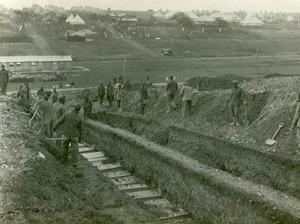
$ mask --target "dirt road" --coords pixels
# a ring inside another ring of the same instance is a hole
[[[53,51],[51,49],[47,41],[36,31],[34,26],[32,24],[28,23],[26,28],[31,37],[35,40],[34,41],[37,45],[41,51],[44,55],[55,55],[57,54]]]

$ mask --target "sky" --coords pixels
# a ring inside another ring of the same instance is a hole
[[[217,10],[227,12],[238,10],[241,10],[257,12],[262,11],[285,12],[300,12],[300,0],[226,0],[0,0],[0,4],[4,4],[8,8],[16,8],[29,7],[33,4],[37,4],[43,7],[50,4],[52,5],[61,6],[67,9],[73,6],[90,6],[105,9],[110,8],[113,10],[146,10],[151,9],[158,10],[160,9],[165,10],[167,9],[171,11],[191,11],[192,9]]]

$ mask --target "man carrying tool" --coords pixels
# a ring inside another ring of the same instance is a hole
[[[146,104],[146,100],[148,99],[147,87],[146,89],[145,84],[144,82],[141,83],[140,92],[140,100],[141,110],[141,114],[144,115],[145,108]]]
[[[63,147],[64,151],[63,154],[62,163],[66,164],[68,161],[69,148],[69,144],[71,143],[71,147],[72,159],[73,166],[77,166],[79,150],[78,145],[81,142],[83,129],[83,119],[79,114],[80,110],[82,106],[81,103],[77,102],[74,105],[74,110],[68,112],[63,115],[55,124],[53,129],[54,131],[56,130],[63,124],[62,130],[62,134],[66,137],[66,139],[63,143]]]
[[[292,124],[291,125],[290,132],[291,134],[293,130],[296,126],[297,128],[297,141],[299,149],[300,147],[300,118],[299,120],[300,116],[300,93],[298,93],[297,105],[296,110]]]
[[[187,82],[185,82],[183,88],[181,90],[180,95],[182,98],[182,118],[188,117],[190,115],[192,104],[192,100],[194,92],[192,88],[191,88]]]
[[[246,97],[244,90],[239,87],[238,88],[238,83],[237,79],[232,81],[233,87],[231,91],[230,100],[229,106],[231,110],[233,118],[233,122],[229,125],[240,126],[239,119],[239,109],[243,102],[244,99],[244,105],[247,106],[247,102]]]
[[[102,107],[103,100],[105,95],[105,88],[103,84],[103,82],[101,82],[99,88],[98,86],[98,90],[99,102]]]
[[[5,65],[1,64],[3,65],[1,65],[2,69],[0,72],[0,81],[1,95],[6,95],[8,83],[9,81],[9,73],[6,69],[5,71]]]
[[[174,100],[175,95],[178,91],[178,87],[177,82],[173,80],[174,78],[174,76],[172,75],[170,75],[169,79],[166,85],[167,96],[168,98],[167,108],[167,112],[170,112],[171,110],[176,108],[176,106]]]
[[[89,93],[86,93],[84,97],[83,103],[84,113],[84,117],[89,116],[92,112],[92,107],[93,105],[89,98]]]
[[[56,121],[60,119],[66,112],[67,111],[65,105],[65,96],[63,95],[59,95],[58,98],[58,102],[54,103],[54,105],[53,105],[56,117]],[[61,126],[58,130],[59,132],[55,134],[56,139],[57,138],[61,138],[62,137],[61,130],[62,132],[62,128]],[[57,140],[56,143],[58,147],[60,147],[62,142],[59,140]]]
[[[109,107],[112,107],[112,103],[114,99],[114,88],[111,84],[111,82],[108,82],[108,84],[106,90],[106,96],[109,103]]]
[[[38,102],[33,108],[33,111],[36,111],[39,106],[41,112],[42,112],[41,122],[43,126],[43,133],[44,133],[46,137],[51,138],[53,135],[52,129],[55,121],[55,114],[53,106],[48,100],[51,94],[50,92],[45,92],[43,100],[39,101]]]
[[[30,113],[30,103],[26,97],[26,95],[25,91],[21,91],[17,93],[19,94],[19,96],[17,100],[17,105],[23,108],[23,109],[26,113]]]

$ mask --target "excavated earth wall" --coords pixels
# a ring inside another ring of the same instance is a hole
[[[279,190],[295,197],[300,198],[300,168],[295,161],[276,155],[267,152],[263,152],[252,148],[247,148],[241,145],[215,137],[209,136],[196,130],[189,130],[185,128],[173,126],[166,127],[156,121],[146,119],[138,115],[109,113],[105,112],[99,112],[98,114],[94,114],[93,118],[110,125],[125,129],[135,134],[143,136],[152,141],[161,145],[165,145],[190,157],[195,159],[200,162],[207,165],[227,172],[241,178],[249,180],[262,185],[267,185],[276,190]]]
[[[86,132],[84,139],[91,144],[94,144],[95,148],[104,151],[118,160],[130,171],[143,178],[156,187],[171,201],[179,204],[185,209],[190,212],[202,223],[278,223],[300,223],[300,202],[295,198],[286,196],[279,191],[274,190],[269,187],[262,187],[249,181],[234,176],[228,173],[205,165],[175,150],[158,145],[128,131],[119,129],[96,121],[87,120],[85,127]]]

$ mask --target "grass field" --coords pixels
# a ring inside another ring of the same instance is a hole
[[[51,50],[57,54],[72,55],[74,59],[73,65],[88,68],[89,72],[80,72],[68,78],[67,84],[74,80],[76,87],[97,86],[101,80],[105,83],[123,74],[124,56],[127,60],[125,76],[131,79],[132,83],[140,82],[148,76],[152,82],[164,82],[166,76],[174,74],[178,81],[184,81],[191,77],[208,75],[213,76],[232,74],[254,77],[277,73],[286,74],[298,74],[300,65],[298,58],[300,52],[299,27],[283,28],[279,24],[258,29],[237,27],[233,30],[228,28],[220,33],[216,27],[206,27],[203,33],[201,26],[194,30],[190,40],[188,36],[192,29],[185,29],[184,33],[179,27],[140,27],[135,31],[127,31],[126,34],[132,38],[127,40],[113,38],[112,33],[104,27],[97,25],[93,31],[98,33],[87,38],[95,40],[90,42],[72,42],[56,39],[59,26],[46,26],[41,22],[33,22],[33,26],[37,33],[48,43]],[[42,53],[35,43],[20,43],[16,44],[1,44],[1,54],[6,55],[38,55]],[[170,48],[177,52],[176,56],[163,58],[160,54],[162,48]],[[47,82],[31,84],[34,90],[42,86],[49,88],[58,83]],[[256,67],[256,48],[259,48],[258,71]],[[18,84],[11,84],[8,90],[14,90],[18,88]],[[147,51],[154,52],[157,56],[148,55]],[[191,55],[184,55],[184,51],[191,51]],[[157,35],[161,35],[159,40],[154,39]],[[150,37],[143,35],[149,32]],[[108,35],[105,38],[104,32]],[[143,32],[142,38],[139,35]]]

